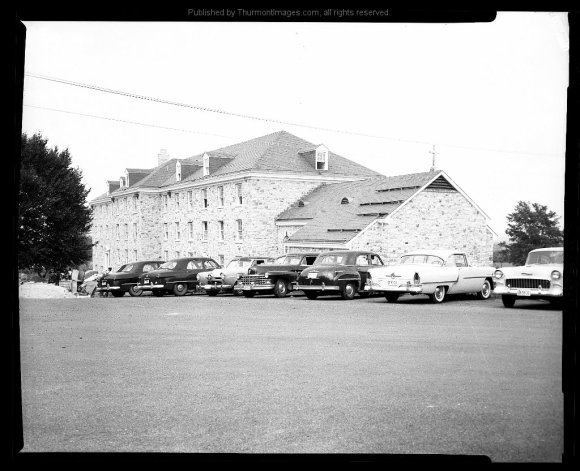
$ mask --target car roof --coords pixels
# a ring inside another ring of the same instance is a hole
[[[355,255],[364,254],[368,254],[379,255],[374,252],[369,251],[349,250],[335,250],[333,251],[328,251],[322,252],[318,255],[339,254],[357,254]]]
[[[416,250],[403,254],[403,256],[410,255],[432,255],[437,256],[442,258],[446,258],[453,254],[465,254],[465,252],[457,250],[443,249],[426,249],[422,250]]]
[[[562,247],[549,247],[547,248],[542,248],[531,250],[530,253],[534,252],[545,251],[562,251],[565,249]]]

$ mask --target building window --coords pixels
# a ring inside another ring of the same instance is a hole
[[[223,254],[219,254],[221,255],[218,255],[218,263],[222,266],[224,266],[225,262],[225,258]]]
[[[203,176],[205,176],[209,175],[209,156],[208,154],[204,154],[203,159]]]
[[[177,162],[176,165],[176,180],[177,182],[181,181],[181,166],[180,162]]]
[[[133,224],[133,239],[137,241],[138,235],[137,223],[135,221]]]
[[[345,197],[341,200],[341,204],[349,204],[350,201],[349,200],[347,197]]]
[[[190,257],[193,257],[193,252],[190,251],[186,253],[189,254],[186,256]]]
[[[188,222],[188,239],[191,240],[194,238],[193,227],[193,222],[189,221],[191,222]]]
[[[316,169],[319,170],[327,170],[328,168],[328,155],[327,151],[321,150],[317,150],[316,153]]]
[[[105,225],[105,229],[104,236],[105,238],[109,238],[109,226],[107,225]]]
[[[119,238],[119,230],[120,232],[119,224],[116,224],[116,230],[115,228],[116,232],[115,233],[117,241]]]
[[[129,232],[128,225],[126,222],[124,225],[124,236],[125,240],[128,240],[129,236]]]
[[[168,223],[164,223],[164,239],[168,241],[169,235]]]
[[[166,249],[164,252],[164,260],[167,261],[168,259],[168,252]]]
[[[208,221],[202,221],[202,239],[203,241],[207,241],[208,239]]]
[[[220,240],[224,241],[224,221],[218,221],[219,239]]]
[[[175,251],[175,258],[179,258],[180,256],[180,251]]]
[[[133,210],[137,211],[137,201],[138,197],[136,196],[135,195],[132,199],[133,205]]]
[[[236,237],[238,241],[244,240],[243,239],[243,224],[241,219],[238,219],[237,222],[237,230]]]
[[[191,190],[187,192],[188,208],[189,209],[191,210],[193,207],[193,195]]]
[[[163,206],[166,211],[168,208],[168,198],[167,194],[163,194],[165,195],[162,195]]]
[[[124,263],[128,263],[129,261],[129,250],[127,249],[125,249],[125,256]]]
[[[135,250],[133,252],[133,261],[137,261],[138,259],[138,252],[139,251]]]
[[[180,195],[179,193],[175,193],[175,205],[178,210],[180,206]]]
[[[218,206],[223,207],[224,205],[224,187],[222,186],[218,186]]]
[[[179,222],[175,222],[175,236],[176,240],[180,240],[181,236],[180,229],[180,224]]]
[[[243,183],[237,183],[236,186],[236,202],[241,205],[243,203],[242,184]]]
[[[202,207],[207,208],[209,204],[208,201],[208,190],[206,189],[202,189]]]
[[[124,198],[123,203],[124,211],[126,214],[127,210],[128,204],[128,199],[126,198]]]

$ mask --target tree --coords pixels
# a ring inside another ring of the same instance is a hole
[[[68,149],[60,152],[57,147],[51,149],[47,148],[47,140],[38,133],[29,138],[26,134],[22,135],[20,171],[19,206],[17,239],[18,237],[18,269],[33,269],[40,273],[50,269],[63,272],[67,267],[76,266],[90,259],[92,245],[88,236],[92,218],[92,211],[86,204],[87,191],[82,183],[82,172],[77,168],[71,168],[71,158]]]
[[[506,233],[509,237],[509,244],[504,242],[498,244],[504,247],[507,258],[515,265],[522,265],[526,262],[527,255],[531,250],[544,247],[561,246],[563,242],[563,232],[559,229],[557,225],[559,218],[555,212],[548,210],[547,206],[536,203],[531,204],[527,202],[519,201],[516,206],[515,211],[507,216],[508,226]]]

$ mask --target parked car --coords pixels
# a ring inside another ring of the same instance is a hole
[[[531,250],[528,255],[525,266],[503,268],[495,270],[494,275],[495,284],[494,293],[502,296],[503,305],[509,308],[513,307],[517,299],[540,299],[547,300],[553,303],[559,303],[563,298],[563,272],[564,252],[563,247],[553,247]]]
[[[157,269],[163,262],[158,260],[146,260],[133,262],[123,265],[114,272],[110,272],[98,280],[96,291],[100,293],[110,293],[116,297],[121,297],[127,292],[132,296],[141,296],[143,291],[137,287],[139,281],[139,277],[144,273]]]
[[[251,267],[246,275],[241,276],[239,282],[245,297],[251,297],[258,293],[263,294],[269,294],[273,293],[276,297],[285,297],[287,293],[293,290],[292,283],[296,281],[300,273],[307,267],[313,264],[319,253],[309,253],[293,253],[278,257],[272,263]]]
[[[161,264],[158,269],[151,271],[140,276],[137,288],[146,291],[150,291],[156,296],[161,296],[172,293],[178,296],[183,296],[189,291],[196,290],[199,285],[197,278],[198,274],[205,271],[210,271],[216,268],[220,268],[220,265],[212,259],[207,257],[187,257],[173,259]]]
[[[454,294],[475,293],[479,299],[489,299],[493,288],[493,274],[494,268],[490,266],[479,267],[471,266],[465,253],[457,251],[445,250],[417,250],[401,256],[398,264],[369,269],[367,289],[384,294],[388,302],[396,302],[402,294],[420,295],[428,295],[434,303],[439,303],[443,302],[447,294]]]
[[[317,258],[312,266],[303,270],[293,284],[293,289],[302,290],[309,299],[316,299],[319,295],[340,294],[343,299],[352,300],[357,292],[362,297],[369,296],[369,291],[364,290],[367,279],[367,273],[370,267],[383,265],[383,261],[378,254],[364,251],[333,251],[321,253]]]
[[[200,285],[209,296],[214,296],[220,293],[233,293],[235,296],[241,294],[241,289],[233,289],[239,278],[247,273],[250,268],[267,262],[273,260],[268,257],[255,257],[249,256],[247,257],[236,257],[229,262],[225,267],[216,269],[208,272],[203,272],[198,274],[197,278]]]

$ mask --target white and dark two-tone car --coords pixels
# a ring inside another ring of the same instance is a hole
[[[495,287],[493,293],[501,295],[504,306],[509,308],[513,307],[517,299],[544,299],[556,304],[563,300],[563,261],[564,254],[563,247],[552,247],[536,249],[529,252],[525,265],[517,267],[506,267],[495,270],[494,275]]]
[[[220,293],[232,293],[239,296],[242,292],[242,286],[236,288],[237,283],[241,276],[247,275],[249,269],[256,266],[272,261],[273,259],[268,257],[252,256],[241,256],[233,258],[225,267],[218,268],[208,272],[200,272],[197,277],[200,287],[204,289],[209,296],[215,296]]]
[[[479,299],[490,299],[493,287],[493,277],[494,267],[490,266],[476,267],[469,264],[466,254],[462,252],[449,250],[419,250],[404,254],[396,265],[387,265],[383,267],[373,267],[368,270],[367,281],[364,289],[370,292],[383,293],[388,302],[396,302],[400,296],[405,294],[418,295],[428,295],[434,303],[442,303],[446,295],[470,293],[476,294]]]

